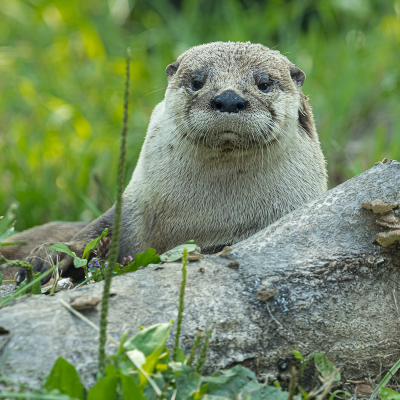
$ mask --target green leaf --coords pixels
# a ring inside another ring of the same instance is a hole
[[[166,262],[173,262],[181,260],[183,255],[183,251],[186,247],[188,252],[189,253],[193,252],[196,248],[197,246],[192,240],[184,244],[176,247],[166,252],[161,255],[160,256],[161,261]]]
[[[124,345],[125,350],[129,350],[128,351],[136,349],[140,351],[147,357],[160,347],[164,346],[167,339],[171,330],[172,324],[170,323],[160,323],[139,331],[131,338],[126,341]]]
[[[119,271],[118,271],[117,275],[120,275],[129,272],[135,272],[140,267],[145,267],[149,265],[150,264],[156,264],[160,263],[160,257],[157,253],[156,255],[156,250],[152,249],[153,248],[148,248],[144,253],[140,253],[135,256],[135,260],[130,264],[125,267]]]
[[[400,367],[400,360],[398,360],[395,364],[388,372],[384,377],[379,383],[370,397],[370,400],[374,399],[376,395],[377,395],[381,388],[383,388],[395,374],[398,370]]]
[[[176,400],[185,400],[190,398],[193,394],[199,390],[201,382],[201,378],[199,374],[191,371],[191,369],[189,366],[190,372],[188,373],[179,375],[175,377],[175,382],[177,393]]]
[[[292,352],[295,358],[301,361],[301,362],[305,362],[303,361],[305,360],[303,356],[300,352],[296,350],[292,350]]]
[[[178,347],[177,346],[176,350],[175,361],[184,363],[183,362],[186,360],[186,357],[182,349]]]
[[[145,362],[138,360],[135,365],[139,364],[145,373],[150,374],[153,372],[158,362],[158,358],[161,354],[164,348],[170,333],[172,325],[171,323],[160,323],[144,329],[135,334],[132,338],[127,340],[124,344],[125,350],[129,352],[127,354],[129,358],[137,353],[132,354],[134,350],[143,354],[145,358]],[[142,372],[140,375],[140,387],[144,387],[147,382],[147,378]]]
[[[120,375],[123,397],[124,400],[146,400],[146,399],[141,393],[139,389],[131,377],[127,376],[121,372]]]
[[[64,359],[65,358],[59,357],[56,361],[46,381],[45,388],[50,391],[56,389],[58,389],[61,393],[66,394],[74,398],[84,400],[84,389],[79,376],[74,366]]]
[[[386,388],[382,387],[381,389],[380,387],[379,395],[380,399],[385,400],[400,400],[400,394],[396,391],[389,388]]]
[[[88,391],[87,400],[111,400],[115,399],[117,392],[117,385],[119,377],[116,375],[110,376],[104,378],[97,382],[95,386],[94,386]]]
[[[41,291],[41,281],[39,280],[37,280],[32,287],[32,294],[38,295],[42,294]],[[39,277],[41,275],[40,272],[38,272],[33,275],[33,279],[35,279]]]
[[[316,369],[322,374],[325,373],[328,375],[330,375],[336,370],[336,366],[325,356],[325,352],[318,352],[314,354],[314,361]],[[340,375],[339,371],[335,377],[334,381],[339,381],[341,378],[341,373]]]
[[[79,257],[74,257],[74,264],[75,268],[80,268],[86,266],[87,262],[87,260],[86,259],[82,259]]]
[[[69,249],[66,245],[62,243],[57,243],[59,244],[55,244],[49,247],[49,250],[54,251],[56,251],[69,254],[72,257],[76,257],[76,254]]]
[[[108,228],[106,228],[99,237],[90,241],[85,247],[82,258],[88,259],[89,256],[91,251],[95,249],[98,245],[101,239],[107,236],[108,232]]]
[[[0,243],[8,237],[12,235],[13,231],[13,227],[15,223],[15,211],[18,206],[16,202],[13,202],[9,207],[2,218],[0,220]]]
[[[251,395],[251,400],[263,400],[268,398],[276,400],[285,400],[289,397],[287,392],[282,392],[279,388],[271,386],[266,386],[259,384],[255,375],[252,371],[240,365],[236,365],[233,369],[220,371],[220,376],[224,376],[228,378],[225,382],[220,384],[211,382],[209,383],[206,391],[208,395],[221,396],[233,400],[239,397],[239,393],[243,399],[244,398]],[[201,380],[203,381],[207,381],[206,377]]]
[[[110,366],[109,364],[105,370],[105,375],[108,376],[115,376],[117,373],[117,371],[114,365],[110,364]]]

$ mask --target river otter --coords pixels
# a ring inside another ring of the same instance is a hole
[[[260,44],[225,42],[217,42],[191,48],[166,68],[169,84],[164,99],[153,112],[137,166],[123,196],[122,230],[119,258],[145,251],[149,246],[161,253],[193,238],[205,253],[212,253],[224,246],[236,243],[254,234],[288,213],[326,191],[327,177],[324,159],[316,131],[311,109],[301,89],[305,76],[304,72],[297,68],[283,55]],[[82,254],[85,245],[108,227],[110,236],[114,213],[114,207],[77,233],[66,245],[78,255]],[[49,246],[54,242],[49,242],[35,248],[27,258],[36,271],[44,272],[50,265],[46,260]],[[71,256],[60,252],[62,276],[82,277],[82,271],[73,267]],[[17,280],[21,281],[25,275],[21,269]]]

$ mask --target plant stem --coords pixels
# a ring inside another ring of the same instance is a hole
[[[207,329],[205,336],[200,352],[195,368],[195,371],[201,374],[204,368],[205,363],[208,352],[209,346],[209,340],[211,336],[211,329]]]
[[[9,266],[14,267],[20,268],[24,268],[25,269],[27,282],[28,284],[32,282],[33,278],[33,268],[31,264],[25,261],[14,260],[10,260],[6,259],[0,252],[0,262],[5,263]],[[29,290],[26,290],[26,294],[27,293],[31,292],[31,288],[29,286]]]
[[[189,366],[193,363],[195,353],[199,347],[201,342],[201,338],[202,336],[200,332],[199,332],[196,337],[193,344],[192,348],[191,348],[189,357],[187,360],[186,365],[190,365]]]
[[[183,316],[184,304],[184,298],[186,283],[187,270],[188,260],[188,252],[186,247],[183,251],[182,266],[182,279],[180,288],[179,303],[177,323],[177,328],[176,332],[174,350],[173,355],[173,359],[176,361],[177,352],[179,347],[179,340],[181,332],[181,328]]]
[[[100,376],[104,376],[105,364],[105,346],[107,335],[107,320],[109,300],[109,295],[112,276],[118,256],[120,240],[121,217],[122,211],[122,201],[123,189],[125,178],[126,152],[126,143],[128,116],[129,94],[130,72],[130,65],[131,55],[130,48],[127,49],[126,70],[126,76],[123,119],[123,123],[121,135],[120,153],[118,171],[118,175],[117,198],[115,206],[115,215],[112,236],[109,260],[109,265],[105,275],[101,309],[100,326],[99,353],[98,360],[99,372]]]

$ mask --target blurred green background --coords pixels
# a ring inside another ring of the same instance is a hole
[[[0,215],[15,198],[19,202],[17,230],[54,220],[91,220],[111,206],[115,195],[122,108],[126,48],[130,45],[133,55],[132,67],[127,182],[135,166],[152,109],[163,97],[166,84],[165,67],[191,46],[217,40],[258,42],[282,52],[308,75],[303,90],[313,106],[318,132],[327,161],[331,187],[371,167],[375,162],[384,158],[400,159],[400,0],[285,0],[108,0],[58,0],[0,0]]]

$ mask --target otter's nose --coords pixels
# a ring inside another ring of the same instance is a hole
[[[216,97],[212,100],[212,105],[215,109],[221,111],[219,112],[237,113],[245,109],[247,105],[246,100],[241,97],[234,92],[225,92],[220,95]]]

